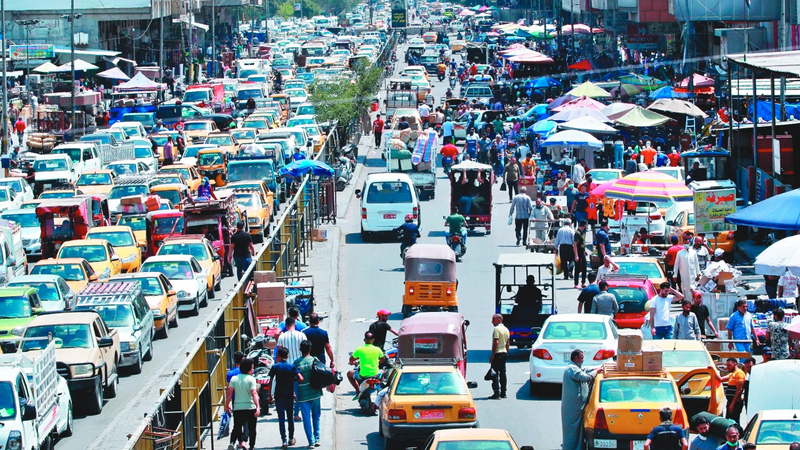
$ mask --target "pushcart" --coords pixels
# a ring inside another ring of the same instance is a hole
[[[555,235],[560,221],[557,219],[552,221],[547,221],[545,228],[534,228],[534,224],[542,225],[542,222],[535,222],[529,221],[529,225],[528,242],[525,243],[527,249],[534,253],[551,253],[555,252]],[[543,232],[543,238],[535,234]]]
[[[319,202],[319,219],[323,222],[336,224],[337,209],[336,198],[336,191],[335,180],[332,178],[322,178],[318,180],[320,189]]]

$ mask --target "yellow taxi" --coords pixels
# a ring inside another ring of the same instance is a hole
[[[618,264],[620,268],[615,274],[619,275],[646,276],[655,286],[659,286],[663,282],[668,281],[666,274],[661,264],[657,258],[638,256],[631,256],[629,257],[616,257],[613,259],[614,263]]]
[[[134,281],[139,283],[145,296],[147,302],[154,315],[154,323],[157,335],[162,338],[168,338],[169,327],[177,327],[179,318],[177,309],[178,303],[176,291],[168,279],[163,274],[155,272],[142,272],[117,275],[108,282],[123,281]]]
[[[240,144],[236,138],[229,132],[223,133],[213,133],[208,135],[203,143],[213,145],[224,150],[229,154],[236,152],[239,148]]]
[[[464,48],[466,45],[466,41],[462,40],[452,40],[451,43],[451,51],[452,53],[461,52]]]
[[[112,246],[120,258],[122,271],[126,273],[137,272],[141,265],[141,248],[146,246],[146,240],[141,240],[137,239],[131,227],[127,226],[105,226],[101,227],[91,228],[87,234],[85,239],[103,239],[108,241]]]
[[[159,170],[159,174],[179,173],[183,176],[192,192],[196,192],[200,185],[202,178],[197,170],[194,166],[183,164],[172,164],[174,165],[162,166]]]
[[[274,205],[274,193],[269,188],[265,182],[261,180],[248,180],[246,181],[240,181],[227,184],[226,188],[234,191],[249,190],[253,190],[258,191],[263,202],[268,205]]]
[[[184,205],[188,203],[191,196],[190,188],[186,184],[178,183],[165,184],[159,184],[150,188],[150,193],[153,195],[158,195],[162,200],[165,199],[170,201],[175,209],[181,210]]]
[[[94,272],[98,274],[98,280],[105,280],[113,276],[121,273],[122,267],[121,259],[107,239],[84,239],[69,241],[63,243],[57,254],[57,258],[83,258],[90,264]]]
[[[37,275],[44,274],[61,276],[75,293],[79,292],[91,281],[95,281],[99,278],[90,264],[84,258],[61,258],[59,259],[53,259],[41,260],[34,265],[31,269],[30,275]]]
[[[33,199],[31,200],[23,201],[19,208],[20,209],[37,209],[35,208],[45,200],[41,199]]]
[[[387,393],[381,400],[379,407],[379,432],[386,440],[386,447],[390,449],[397,440],[426,440],[436,431],[441,429],[476,428],[478,424],[476,407],[465,380],[457,366],[453,365],[404,365],[397,368],[390,378]]]
[[[796,410],[764,410],[757,413],[751,418],[741,438],[742,442],[755,444],[759,449],[774,450],[789,450],[791,444],[795,442],[800,442],[800,411]]]
[[[219,131],[214,121],[210,119],[201,119],[193,119],[184,123],[185,128],[184,132],[187,137],[187,145],[194,142],[195,144],[203,142],[209,134],[214,133]]]
[[[110,191],[114,186],[117,175],[114,171],[106,169],[102,169],[100,170],[93,170],[85,172],[77,179],[76,186],[85,194],[103,194],[108,195]]]
[[[155,179],[154,186],[165,184],[182,184],[187,186],[190,184],[187,180],[182,174],[175,172],[170,172],[166,173],[159,173],[155,175]]]
[[[168,237],[164,239],[164,242],[157,252],[157,256],[174,255],[193,256],[199,263],[207,280],[208,298],[215,298],[215,291],[221,291],[221,263],[219,255],[215,252],[209,240],[200,235],[185,235],[187,236]]]
[[[666,223],[670,230],[670,234],[678,236],[680,245],[683,245],[683,234],[688,231],[695,235],[695,216],[693,208],[689,208],[680,212],[671,220]],[[706,242],[712,250],[720,247],[724,252],[729,253],[734,251],[735,243],[735,231],[721,231],[716,238],[716,243],[712,233],[705,234]]]
[[[584,437],[589,450],[603,449],[622,450],[644,450],[644,443],[651,430],[660,423],[659,410],[664,407],[669,407],[673,412],[673,423],[688,431],[690,418],[685,409],[680,390],[695,377],[708,377],[712,385],[720,384],[710,374],[714,369],[705,368],[692,370],[676,383],[668,371],[648,372],[636,372],[618,371],[615,364],[606,363],[603,371],[597,374],[583,414]]]
[[[137,242],[147,242],[146,221],[146,213],[139,214],[123,214],[118,216],[117,225],[120,226],[126,226],[131,228],[136,238]]]
[[[251,114],[248,118],[268,117],[272,128],[278,128],[286,123],[281,121],[282,116],[278,110],[272,109],[264,109],[262,110],[258,110]]]
[[[529,450],[533,450],[533,446],[518,446],[508,431],[503,429],[473,428],[475,429],[436,430],[422,449],[427,450],[477,449]]]
[[[270,194],[270,201],[266,203],[262,193],[256,190],[240,190],[238,189],[234,191],[238,205],[245,210],[250,233],[254,243],[259,243],[263,242],[264,238],[269,235],[270,229],[272,197]]]
[[[241,128],[246,129],[254,129],[258,134],[266,132],[271,129],[278,127],[273,126],[272,119],[268,116],[263,116],[259,117],[249,117],[241,123]]]

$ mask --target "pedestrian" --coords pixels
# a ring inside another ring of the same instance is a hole
[[[385,345],[387,332],[390,332],[397,336],[398,332],[392,328],[390,324],[388,324],[388,319],[392,312],[382,309],[377,312],[377,320],[371,324],[368,330],[372,335],[374,339],[373,345],[381,349],[382,351],[385,350]]]
[[[303,330],[309,326],[302,322],[299,309],[295,306],[288,309],[288,316],[294,318],[295,322],[295,330],[302,332]],[[287,331],[286,321],[285,320],[279,323],[278,328],[281,333]]]
[[[228,370],[226,374],[226,382],[229,383],[232,378],[237,375],[241,373],[240,365],[245,356],[241,351],[235,351],[233,357],[234,367]]]
[[[579,185],[578,192],[570,206],[570,211],[576,219],[577,221],[588,220],[589,195],[585,184]]]
[[[449,114],[445,119],[444,123],[442,125],[443,145],[451,143],[452,141],[454,129],[454,124]]]
[[[605,261],[606,256],[610,257],[611,253],[610,240],[609,235],[610,229],[608,221],[606,219],[600,223],[600,229],[596,233],[595,238],[597,250],[597,256]],[[598,280],[600,277],[598,274]]]
[[[766,340],[773,352],[773,359],[789,359],[789,334],[787,329],[788,323],[784,322],[785,311],[779,307],[773,311],[773,321],[769,322],[766,334]]]
[[[378,113],[375,120],[373,122],[373,128],[375,143],[375,148],[380,148],[382,140],[382,134],[386,123],[382,120],[380,112]]]
[[[695,428],[699,434],[692,440],[688,450],[715,450],[724,443],[724,440],[718,438],[710,433],[710,424],[707,418],[701,415],[695,419]]]
[[[704,338],[710,335],[706,333],[706,325],[708,325],[709,331],[713,332],[713,336],[718,339],[719,335],[710,318],[710,313],[708,307],[702,303],[703,295],[700,291],[693,291],[693,303],[690,311],[697,317],[702,337]]]
[[[537,196],[535,201],[535,205],[531,213],[531,218],[534,235],[533,237],[540,242],[544,242],[547,238],[547,233],[550,226],[554,220],[553,214],[550,208],[544,206],[541,198]]]
[[[174,164],[174,143],[173,138],[170,134],[167,139],[167,142],[163,145],[162,152],[164,159],[162,166],[168,166]]]
[[[745,372],[740,369],[736,358],[731,357],[726,360],[725,369],[729,374],[721,378],[714,372],[718,382],[727,383],[725,390],[725,394],[727,402],[726,413],[726,418],[733,420],[738,425],[740,416],[744,404],[742,395],[746,378]]]
[[[672,279],[674,273],[674,269],[676,257],[678,252],[684,248],[679,244],[679,238],[673,234],[670,238],[671,245],[666,252],[664,259],[666,272],[668,277]]]
[[[731,316],[726,327],[728,336],[728,339],[748,341],[746,342],[729,344],[729,349],[733,349],[735,344],[736,351],[751,353],[751,342],[754,336],[757,344],[761,345],[758,336],[753,334],[753,318],[747,310],[747,301],[743,299],[739,299],[735,304],[736,311]]]
[[[289,351],[288,359],[291,363],[296,359],[302,356],[300,349],[300,343],[306,339],[305,335],[296,329],[296,321],[292,316],[286,318],[285,323],[286,327],[286,331],[280,334],[277,341],[277,346],[285,348]]]
[[[335,366],[332,348],[327,331],[320,328],[320,319],[317,313],[312,313],[309,317],[309,326],[302,331],[306,338],[312,345],[311,352],[311,356],[318,358],[321,362],[326,363],[326,352],[330,361],[329,366],[333,371]]]
[[[585,178],[586,170],[585,159],[581,158],[573,167],[572,175],[571,179],[579,185],[583,183]]]
[[[603,263],[597,270],[597,277],[598,281],[602,281],[608,275],[616,274],[619,270],[620,266],[614,262],[610,255],[605,255],[603,258]]]
[[[253,450],[255,446],[257,427],[257,419],[260,415],[260,403],[258,395],[258,385],[253,375],[253,361],[245,358],[241,362],[240,367],[241,373],[232,377],[226,390],[225,412],[233,416],[233,428],[230,435],[230,443],[227,450],[235,450],[237,440],[239,444],[244,449],[243,434],[245,425],[249,436],[249,449]]]
[[[705,242],[704,237],[699,235],[694,238],[694,243],[693,247],[697,255],[698,263],[700,271],[704,271],[707,265],[710,260],[713,253]]]
[[[651,331],[652,336],[656,339],[672,339],[673,331],[672,320],[670,314],[670,306],[674,298],[679,301],[684,299],[683,294],[671,288],[670,282],[662,282],[659,287],[658,294],[651,298],[649,304],[649,312]]]
[[[312,449],[320,446],[320,425],[321,407],[320,400],[323,394],[322,389],[312,387],[310,383],[310,378],[311,372],[315,359],[310,353],[312,349],[312,343],[307,340],[301,342],[300,346],[302,357],[294,361],[297,370],[302,381],[298,381],[297,396],[297,404],[302,414],[303,427],[309,444],[307,448]]]
[[[668,407],[662,407],[659,412],[659,416],[661,423],[652,429],[644,443],[644,450],[687,450],[688,445],[687,440],[684,435],[682,427],[672,422],[672,410]]]
[[[684,248],[678,252],[676,256],[673,276],[676,284],[683,293],[684,297],[691,297],[692,285],[697,279],[700,273],[699,263],[696,252],[690,244],[692,240],[687,240],[684,235]]]
[[[582,219],[579,223],[574,235],[573,244],[573,250],[575,254],[575,269],[574,278],[575,288],[578,289],[578,284],[579,274],[582,274],[582,281],[581,288],[585,288],[586,286],[587,263],[586,254],[586,233],[587,221]]]
[[[269,400],[274,403],[278,413],[279,423],[279,428],[283,450],[296,443],[294,436],[294,418],[292,414],[295,392],[294,386],[296,382],[304,381],[296,366],[287,362],[289,355],[289,351],[284,347],[279,347],[277,351],[277,359],[274,365],[270,369],[269,374],[268,389],[271,394]],[[286,427],[288,421],[288,439],[287,441]],[[274,382],[275,390],[272,386]]]
[[[778,298],[796,298],[798,295],[798,278],[793,275],[787,270],[783,275],[779,278],[777,286],[778,294]]]
[[[237,224],[237,232],[230,238],[233,245],[233,257],[237,272],[237,279],[241,280],[244,273],[250,265],[252,261],[252,256],[255,256],[255,251],[250,234],[244,231],[244,222],[240,221]]]
[[[701,340],[702,336],[699,325],[699,321],[695,314],[691,312],[692,304],[689,300],[685,299],[681,302],[682,313],[675,318],[674,335],[675,339],[684,340]]]
[[[509,218],[514,217],[516,241],[516,246],[520,245],[521,240],[527,243],[528,229],[528,225],[533,208],[533,204],[530,197],[527,194],[527,187],[521,186],[519,194],[515,195],[511,201],[511,207],[509,213]]]
[[[18,137],[18,146],[21,148],[24,142],[24,134],[26,127],[26,125],[22,118],[23,117],[19,117],[14,125],[14,129]]]
[[[596,274],[592,271],[588,276],[589,285],[582,289],[582,290],[578,297],[578,313],[590,313],[591,308],[594,297],[600,293],[600,289],[596,281]]]
[[[606,281],[599,281],[598,286],[600,293],[592,299],[590,313],[593,314],[607,315],[613,318],[619,310],[619,306],[615,296],[607,292],[608,284]]]
[[[565,219],[563,227],[560,227],[555,237],[554,246],[557,249],[563,275],[565,280],[570,280],[570,263],[572,263],[575,257],[573,247],[575,230],[572,228],[570,219]]]
[[[509,201],[510,203],[513,199],[513,195],[517,195],[519,192],[518,183],[520,175],[519,168],[516,158],[512,157],[506,165],[504,169],[504,181],[506,185]]]
[[[507,379],[506,368],[506,362],[509,349],[509,342],[510,334],[508,329],[502,324],[503,318],[501,314],[495,314],[492,318],[492,323],[494,327],[492,338],[492,352],[490,358],[490,363],[492,375],[492,383],[493,395],[487,399],[495,399],[506,398]]]
[[[562,432],[562,450],[580,450],[584,449],[583,438],[583,410],[589,396],[589,384],[602,368],[591,370],[582,369],[585,354],[579,349],[573,349],[570,355],[570,362],[564,372],[562,381],[561,408]]]

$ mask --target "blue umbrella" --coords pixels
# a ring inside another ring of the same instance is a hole
[[[549,104],[539,104],[533,107],[533,114],[539,119],[545,118],[549,116],[549,112],[547,108]]]
[[[795,189],[761,201],[729,215],[725,218],[726,222],[738,225],[763,228],[786,230],[800,230],[800,189]]]
[[[529,132],[540,134],[547,134],[552,131],[556,127],[556,123],[550,120],[537,121],[533,126],[528,128]]]
[[[675,92],[671,86],[664,86],[650,93],[649,96],[650,99],[660,99],[683,98],[688,98],[688,93],[683,93]]]
[[[560,86],[563,85],[558,81],[548,77],[538,77],[534,82],[532,87],[537,88],[544,88]]]
[[[279,170],[279,175],[281,176],[300,177],[310,172],[312,175],[325,176],[333,176],[335,172],[330,166],[323,162],[305,159],[303,160],[295,161]]]

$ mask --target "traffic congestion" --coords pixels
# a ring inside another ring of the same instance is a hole
[[[179,424],[146,415],[147,439],[179,448],[220,445],[236,448],[340,447],[454,449],[751,450],[761,446],[800,449],[800,424],[793,400],[800,336],[797,314],[796,220],[791,162],[780,161],[792,134],[776,138],[775,108],[749,110],[715,69],[681,73],[676,62],[629,48],[612,67],[587,52],[604,29],[546,19],[501,20],[496,7],[393,0],[359,4],[336,16],[270,18],[208,43],[212,64],[192,76],[143,69],[121,79],[80,112],[20,95],[8,112],[10,151],[2,159],[5,176],[0,179],[0,380],[0,449],[95,448],[111,433],[141,438],[140,423],[121,420],[138,402],[158,403],[175,363],[192,360],[188,346],[210,337],[226,340],[225,349],[205,350],[221,371],[189,369],[223,385],[193,405],[171,405],[198,418]],[[233,301],[241,301],[235,326],[201,333]],[[765,162],[757,129],[772,119],[772,134]],[[756,147],[751,167],[738,154],[744,144]],[[302,249],[286,261],[280,252],[292,244]],[[197,441],[186,440],[194,425]]]

